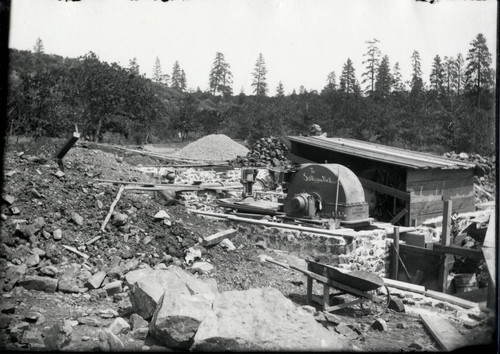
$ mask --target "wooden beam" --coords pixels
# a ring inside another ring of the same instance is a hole
[[[359,177],[358,177],[363,187],[365,187],[369,189],[371,189],[380,193],[386,194],[402,200],[405,201],[410,201],[411,197],[410,193],[394,188],[374,182],[370,180]]]
[[[395,280],[387,278],[383,278],[385,285],[389,286],[390,287],[407,291],[409,291],[420,294],[424,294],[425,292],[425,287],[423,286],[413,284]]]
[[[331,230],[309,227],[300,226],[289,224],[279,223],[262,220],[257,220],[248,218],[244,218],[226,214],[210,212],[198,210],[191,210],[193,213],[226,219],[231,221],[244,222],[261,225],[268,227],[272,227],[288,229],[296,230],[300,231],[327,235],[337,237],[356,237],[357,232],[356,232],[351,229],[341,229]]]
[[[452,200],[445,200],[443,208],[443,221],[441,239],[441,246],[450,246],[451,213],[452,214]],[[442,292],[446,293],[448,288],[448,277],[450,268],[450,263],[452,263],[454,259],[452,255],[444,255],[444,259],[442,264],[439,270],[439,288]]]
[[[397,222],[404,216],[408,213],[408,210],[405,208],[403,208],[400,212],[395,215],[389,222],[392,224],[396,223]]]
[[[393,266],[392,271],[393,279],[398,280],[399,268],[399,227],[394,227],[394,232],[393,251]]]
[[[421,319],[425,326],[429,331],[432,335],[441,348],[446,351],[450,351],[470,345],[467,336],[464,336],[453,327],[447,320],[442,317],[435,314],[430,313],[428,314],[420,314]]]
[[[457,256],[466,257],[475,259],[479,259],[479,260],[483,258],[483,254],[481,250],[464,248],[460,247],[452,246],[444,246],[440,244],[435,243],[433,246],[433,251],[437,253],[445,254],[449,254]]]
[[[474,308],[479,306],[479,304],[468,300],[462,299],[458,297],[440,292],[431,290],[426,290],[425,295],[426,296],[439,300],[443,301],[469,309]]]

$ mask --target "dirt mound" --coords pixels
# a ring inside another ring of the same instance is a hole
[[[235,159],[238,156],[247,154],[249,150],[245,147],[223,134],[212,134],[204,137],[188,145],[175,154],[182,158],[201,160],[222,161]]]

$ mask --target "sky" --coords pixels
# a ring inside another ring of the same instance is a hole
[[[158,56],[164,74],[171,74],[173,65],[177,61],[186,74],[188,88],[207,90],[210,71],[216,52],[222,52],[233,73],[233,90],[236,95],[242,90],[247,94],[252,94],[252,74],[258,55],[262,53],[266,64],[269,95],[273,95],[280,80],[288,94],[302,86],[309,90],[321,90],[326,84],[327,75],[333,71],[339,76],[348,57],[352,60],[359,81],[364,70],[363,59],[368,40],[379,39],[378,45],[383,55],[388,55],[391,67],[398,61],[404,80],[410,80],[412,51],[416,50],[420,53],[424,81],[428,83],[433,57],[455,56],[459,53],[466,57],[471,42],[480,32],[484,35],[495,65],[497,4],[495,0],[478,1],[462,0],[436,0],[433,4],[411,0],[171,0],[167,2],[156,0],[82,0],[78,2],[51,0],[12,0],[9,39],[9,47],[21,50],[32,50],[37,38],[42,38],[45,53],[77,58],[92,50],[102,61],[115,62],[127,68],[131,58],[137,58],[141,73],[151,78],[155,60]]]

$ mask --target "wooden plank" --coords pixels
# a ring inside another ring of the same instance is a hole
[[[203,243],[202,241],[203,246],[206,246],[215,244],[220,243],[223,239],[228,238],[234,237],[237,233],[237,230],[232,229],[228,229],[228,230],[221,231],[219,232],[206,237],[203,237]]]
[[[478,304],[468,300],[462,299],[458,297],[440,292],[431,290],[426,290],[425,295],[426,296],[439,300],[443,301],[469,309],[472,308],[478,307]]]
[[[414,203],[432,201],[436,199],[457,199],[469,197],[474,197],[474,187],[471,185],[455,188],[449,188],[441,189],[435,188],[431,190],[420,190],[411,192],[411,202]]]
[[[407,192],[381,184],[372,181],[364,178],[358,177],[363,187],[374,190],[375,191],[392,196],[405,201],[410,201],[410,194]]]
[[[405,185],[408,192],[415,192],[427,190],[439,190],[459,188],[468,187],[473,187],[474,183],[472,178],[460,179],[453,178],[453,179],[440,180],[442,179],[435,180],[417,181]]]
[[[420,314],[421,319],[426,327],[432,335],[441,348],[447,351],[451,351],[469,345],[467,336],[464,336],[449,323],[450,322],[435,314]]]
[[[444,179],[463,179],[473,175],[473,169],[443,169],[435,168],[433,169],[408,169],[407,176],[407,185],[413,182],[420,181]]]
[[[454,255],[457,256],[466,257],[475,259],[479,259],[479,260],[483,258],[483,254],[481,250],[464,248],[463,247],[449,246],[444,246],[440,244],[435,243],[433,246],[433,251],[437,253]]]
[[[437,216],[442,214],[442,201],[437,199],[434,201],[411,203],[410,206],[411,217],[414,218],[424,219],[418,216],[424,216],[429,219],[429,215],[435,215]],[[471,195],[471,197],[457,198],[451,198],[454,203],[454,211],[458,213],[469,212],[475,210],[474,199]]]
[[[384,283],[389,287],[395,288],[420,294],[424,294],[426,292],[424,286],[408,283],[392,279],[384,278]]]
[[[445,246],[449,246],[450,244],[451,218],[453,202],[450,200],[445,200],[443,207],[443,221],[441,239],[441,245]],[[444,260],[439,269],[439,288],[441,291],[446,293],[448,289],[448,279],[449,271],[451,268],[450,262],[451,264],[454,260],[453,256],[449,255],[445,255]]]
[[[432,249],[424,248],[419,247],[411,245],[400,244],[399,247],[399,251],[401,255],[406,254],[413,255],[418,254],[427,255],[431,255],[436,256],[436,254]]]

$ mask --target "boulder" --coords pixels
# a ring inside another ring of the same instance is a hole
[[[128,220],[128,216],[125,214],[114,212],[112,215],[111,220],[111,224],[117,227],[122,226],[126,224]]]
[[[72,331],[72,327],[68,320],[63,321],[59,321],[48,330],[43,339],[46,349],[50,351],[58,351],[69,344],[71,340]]]
[[[217,287],[215,279],[201,280],[195,277],[181,268],[171,265],[165,270],[142,269],[131,272],[125,276],[125,280],[129,285],[133,297],[133,301],[137,310],[137,313],[147,320],[151,319],[164,292],[167,290],[175,292],[180,292],[176,289],[181,288],[184,292],[187,286],[195,292],[208,286],[217,293]]]
[[[150,324],[149,329],[149,333],[159,341],[165,345],[172,348],[189,348],[193,338],[201,322],[207,314],[211,312],[212,304],[217,293],[207,285],[205,289],[196,291],[192,289],[186,284],[173,289],[168,289],[161,298]]]
[[[126,295],[124,298],[118,301],[118,308],[117,312],[118,312],[120,316],[122,316],[126,317],[133,313],[135,309],[129,295]]]
[[[347,339],[336,333],[328,330],[316,321],[311,313],[296,306],[276,289],[272,288],[262,288],[243,291],[229,291],[221,293],[214,300],[213,309],[202,321],[195,336],[191,350],[202,351],[212,351],[217,350],[234,351],[350,351],[354,349]]]
[[[86,287],[92,290],[93,289],[98,289],[101,285],[103,283],[104,279],[106,276],[106,272],[103,271],[99,271],[93,275],[86,283]]]
[[[53,239],[56,240],[61,240],[62,238],[62,231],[61,229],[57,229],[53,231]]]
[[[170,217],[168,213],[164,210],[160,210],[159,212],[154,215],[155,220],[156,219],[160,219],[162,220],[166,218],[170,219]]]
[[[149,333],[149,329],[147,327],[145,328],[139,328],[135,330],[132,331],[131,334],[134,339],[145,340]]]
[[[117,317],[109,327],[108,330],[115,335],[124,334],[128,333],[131,327],[127,321],[121,317]]]
[[[4,280],[6,285],[5,286],[6,290],[9,291],[13,288],[18,281],[26,274],[27,269],[27,265],[23,264],[24,265],[16,266],[17,265],[8,266],[5,271],[5,276]]]
[[[105,331],[99,331],[98,334],[99,344],[99,348],[103,351],[123,351],[124,349],[124,345],[122,341],[115,335],[108,330],[103,330]]]
[[[142,328],[148,328],[149,324],[146,320],[143,319],[140,315],[136,314],[132,314],[129,319],[131,324],[132,330],[136,330]]]
[[[70,215],[70,217],[71,221],[75,223],[76,225],[81,226],[83,225],[84,221],[83,217],[78,214],[79,213],[73,212]]]
[[[39,264],[40,262],[40,257],[39,255],[35,253],[26,258],[25,263],[28,267],[33,267]]]
[[[233,243],[229,239],[225,238],[226,239],[223,239],[219,245],[223,248],[227,250],[228,251],[232,251],[236,249],[236,248]]]
[[[109,283],[104,286],[103,289],[107,292],[108,296],[112,296],[115,294],[122,292],[122,282],[118,280]]]
[[[79,287],[77,283],[77,276],[79,269],[78,265],[73,264],[66,267],[64,271],[59,280],[58,289],[59,291],[67,293],[79,293]]]
[[[386,331],[389,329],[385,320],[381,318],[377,318],[372,324],[371,327],[376,330],[382,331]]]
[[[192,265],[191,269],[192,269],[199,272],[199,273],[204,274],[208,273],[213,270],[214,266],[211,264],[207,262],[196,262]]]
[[[19,285],[29,290],[36,290],[48,292],[55,292],[57,288],[58,284],[58,280],[50,277],[38,276],[26,276],[21,280],[19,281]]]

